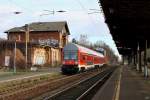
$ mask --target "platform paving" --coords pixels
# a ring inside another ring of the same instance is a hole
[[[116,85],[118,81],[120,72],[120,68],[119,67],[107,81],[103,86],[101,89],[100,87],[100,89],[95,95],[92,100],[112,100],[112,97],[113,99],[115,95]]]
[[[111,77],[95,95],[92,100],[150,100],[150,78],[144,78],[143,74],[136,71],[131,68],[132,67],[126,66],[120,66],[120,68],[119,68],[115,71]]]
[[[138,72],[134,71],[136,70],[131,70],[130,67],[126,66],[123,67],[121,82],[120,95],[120,96],[119,100],[150,100],[150,79],[148,78],[149,79],[145,79],[143,75]]]

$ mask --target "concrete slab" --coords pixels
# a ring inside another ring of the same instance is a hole
[[[117,83],[118,83],[120,72],[120,68],[118,68],[113,74],[102,87],[95,95],[92,100],[112,100],[112,98],[115,98],[116,88]]]
[[[122,66],[122,69],[117,69],[111,77],[95,95],[92,100],[150,100],[150,78],[146,79],[144,78],[143,74],[140,73],[134,70],[131,69],[133,68],[126,66]]]
[[[145,80],[143,76],[142,76],[136,72],[131,70],[128,66],[124,66],[123,68],[122,75],[121,84],[120,95],[120,99],[118,100],[150,100],[150,84],[146,82],[150,81],[149,80]]]

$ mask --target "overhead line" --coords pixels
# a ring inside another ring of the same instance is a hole
[[[88,14],[86,7],[82,4],[80,0],[76,0],[77,2],[86,14],[88,16],[91,23],[94,29],[95,26],[97,26],[95,22],[92,17]],[[93,30],[93,31],[97,32],[94,30]]]

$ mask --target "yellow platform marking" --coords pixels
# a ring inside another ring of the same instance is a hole
[[[117,82],[114,95],[113,98],[113,100],[119,100],[120,90],[121,81],[122,73],[122,67],[121,66],[120,71],[119,80],[118,78]]]

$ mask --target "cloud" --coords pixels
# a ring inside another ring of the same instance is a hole
[[[8,2],[8,0],[3,0],[1,1],[0,2],[0,23],[1,21],[0,28],[0,38],[1,36],[3,37],[7,35],[3,33],[3,32],[10,28],[15,27],[21,26],[25,24],[25,23],[29,23],[33,22],[42,21],[46,22],[49,21],[67,21],[68,23],[71,34],[70,37],[73,38],[79,38],[80,34],[87,34],[89,38],[89,40],[93,41],[100,40],[102,39],[108,43],[113,44],[113,43],[109,41],[112,41],[112,39],[109,33],[109,31],[106,24],[104,22],[104,16],[101,14],[97,13],[88,15],[89,9],[99,9],[99,7],[97,3],[96,4],[97,0],[93,0],[89,1],[90,0],[84,0],[80,1],[84,7],[81,7],[81,4],[74,0],[28,0],[9,0],[14,2]],[[53,16],[53,14],[42,16],[40,17],[41,14],[46,13],[42,11],[45,10],[52,10],[54,9],[55,11],[59,10],[63,10],[67,11],[64,13],[60,13],[56,12]],[[14,15],[14,12],[17,11],[24,12],[18,15]],[[112,46],[113,48],[115,47],[113,46]]]

